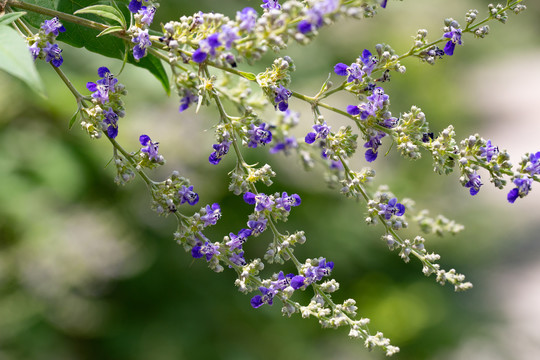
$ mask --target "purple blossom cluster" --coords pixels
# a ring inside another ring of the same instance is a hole
[[[252,123],[247,133],[249,138],[248,146],[252,148],[256,148],[259,144],[263,146],[268,143],[272,141],[272,134],[269,129],[271,127],[267,124],[263,123],[257,126]]]
[[[314,131],[309,133],[305,136],[305,141],[307,144],[311,144],[315,142],[317,140],[323,140],[327,138],[327,137],[330,133],[330,125],[329,127],[325,121],[324,123],[320,124],[313,125],[313,127]]]
[[[263,2],[264,3],[260,6],[264,9],[269,10],[274,9],[279,10],[281,9],[281,5],[280,5],[278,0],[262,0]]]
[[[143,148],[141,148],[141,152],[147,155],[148,159],[152,162],[156,163],[160,163],[163,162],[163,156],[158,153],[159,149],[159,143],[157,142],[153,142],[149,136],[144,134],[139,137],[139,141]]]
[[[91,95],[95,103],[99,104],[107,110],[103,110],[103,119],[102,124],[107,133],[108,137],[113,139],[117,137],[118,133],[118,123],[119,117],[123,117],[124,113],[121,102],[117,98],[122,92],[124,88],[113,75],[107,67],[100,67],[97,72],[100,79],[95,82],[87,82],[86,87],[88,90],[93,92]]]
[[[371,117],[377,118],[378,124],[387,128],[391,128],[395,127],[397,123],[397,119],[393,117],[386,111],[379,115],[388,103],[389,97],[384,91],[383,87],[376,87],[373,90],[371,95],[367,97],[367,102],[357,105],[349,105],[347,108],[347,113],[353,116],[359,115],[360,120],[366,120]],[[369,163],[377,159],[378,153],[378,147],[382,144],[381,139],[386,136],[385,132],[378,130],[372,130],[368,140],[364,145],[366,149],[365,158]]]
[[[311,8],[306,11],[305,19],[299,22],[297,27],[299,32],[303,34],[309,33],[323,26],[324,22],[324,15],[331,13],[337,10],[339,6],[339,0],[325,0],[315,3],[312,8]]]
[[[146,56],[148,47],[152,46],[148,29],[153,20],[156,9],[154,6],[142,6],[142,2],[135,0],[131,0],[129,7],[130,11],[135,14],[135,24],[130,29],[132,36],[131,40],[135,45],[133,48],[133,56],[137,61]]]
[[[297,206],[301,204],[301,199],[298,194],[293,194],[289,196],[285,191],[278,197],[270,196],[263,193],[256,194],[251,192],[246,192],[243,197],[244,201],[248,204],[255,205],[255,211],[258,212],[268,211],[270,212],[275,209],[280,209],[286,212],[290,212],[292,206]]]
[[[462,35],[462,30],[453,26],[450,26],[450,30],[442,36],[449,39],[446,44],[443,50],[446,55],[451,56],[453,55],[455,48],[456,44],[461,45],[462,43],[461,37]]]
[[[209,157],[209,162],[214,165],[217,165],[225,155],[229,152],[230,146],[233,143],[227,138],[226,138],[220,143],[212,145],[214,150]]]
[[[334,70],[335,73],[340,76],[347,76],[347,82],[362,82],[363,76],[370,76],[372,72],[375,68],[378,62],[377,58],[371,54],[370,50],[364,49],[361,56],[358,58],[357,62],[353,63],[349,66],[343,63],[339,63],[335,65]]]
[[[34,60],[38,58],[45,59],[46,62],[50,62],[54,67],[60,67],[63,62],[62,51],[57,44],[54,43],[57,36],[61,33],[66,31],[65,27],[62,24],[57,17],[55,17],[49,20],[45,20],[42,24],[39,33],[32,39],[28,41],[32,43],[28,48]]]
[[[405,211],[406,210],[404,205],[400,203],[397,202],[397,198],[393,198],[388,201],[388,203],[380,203],[379,206],[379,215],[383,216],[386,220],[390,220],[393,216],[400,216],[404,215]]]
[[[280,84],[279,86],[274,89],[275,96],[274,101],[276,107],[281,111],[285,112],[288,108],[288,99],[292,96],[292,92],[284,87],[284,86]]]
[[[317,266],[309,265],[303,269],[305,275],[295,275],[291,273],[286,275],[281,271],[278,275],[276,280],[272,281],[268,287],[262,286],[259,289],[263,295],[255,295],[250,301],[252,308],[258,308],[264,304],[272,305],[274,297],[287,289],[288,296],[290,296],[290,289],[295,290],[301,289],[321,280],[330,274],[334,267],[334,262],[328,262],[323,258],[318,261]]]
[[[221,27],[221,32],[212,34],[199,42],[199,48],[192,54],[192,60],[196,63],[203,63],[207,58],[214,59],[218,55],[218,51],[222,48],[225,50],[230,50],[235,40],[239,39],[238,28],[225,25]],[[234,58],[230,63],[235,64]]]
[[[531,191],[532,187],[533,180],[533,176],[540,174],[540,151],[529,155],[528,164],[524,170],[528,173],[514,179],[513,182],[516,187],[511,190],[510,191],[507,196],[507,200],[511,203],[514,203],[517,198],[521,198],[527,195]]]
[[[483,184],[481,181],[481,176],[475,171],[473,172],[468,174],[468,180],[465,184],[464,186],[469,189],[470,194],[473,196],[477,194],[479,192],[480,188]]]

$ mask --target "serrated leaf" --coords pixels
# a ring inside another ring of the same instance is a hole
[[[60,34],[56,39],[78,48],[84,47],[88,50],[102,55],[108,57],[123,60],[125,55],[125,42],[121,39],[114,36],[105,36],[97,37],[101,31],[87,28],[67,21],[61,21],[67,31]],[[27,0],[25,2],[66,13],[72,14],[76,11],[83,8],[98,4],[100,1],[92,0]],[[128,57],[128,62],[136,66],[147,69],[151,73],[160,81],[168,95],[170,95],[170,89],[169,78],[160,60],[154,56],[149,55],[143,58],[138,63],[130,53]],[[39,28],[42,22],[51,18],[38,14],[30,13],[24,18],[34,27]],[[95,21],[100,22],[100,18],[94,14],[81,14],[78,16]]]
[[[238,72],[245,78],[251,81],[257,80],[256,79],[256,75],[252,73],[240,71]]]
[[[78,117],[80,110],[81,109],[78,109],[71,118],[68,125],[68,129],[71,129],[73,126]]]
[[[35,66],[33,59],[23,38],[12,28],[6,25],[0,25],[0,49],[0,70],[3,70],[26,83],[32,90],[36,91],[39,95],[44,96],[44,88]]]
[[[122,25],[125,30],[126,26],[126,21],[122,13],[114,7],[106,5],[92,5],[78,10],[74,12],[75,15],[82,14],[94,14],[98,16],[110,19],[117,22]]]
[[[101,37],[100,36],[116,32],[122,31],[125,29],[121,26],[112,26],[104,30],[97,35],[97,37]]]
[[[6,25],[10,24],[22,16],[26,15],[26,12],[14,12],[10,13],[7,13],[1,16],[0,17],[0,25]]]

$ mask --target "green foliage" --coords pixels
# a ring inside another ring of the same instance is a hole
[[[8,25],[15,21],[17,19],[24,15],[26,15],[26,12],[14,12],[6,14],[0,16],[0,25]]]
[[[36,69],[31,55],[23,38],[13,29],[6,25],[0,24],[0,39],[3,39],[0,43],[0,69],[3,70],[25,82],[29,87],[38,93],[43,96],[44,90],[42,83]]]
[[[92,29],[75,24],[64,20],[63,24],[67,31],[60,34],[57,39],[70,45],[79,48],[83,47],[90,51],[100,54],[107,57],[123,60],[125,56],[126,45],[122,39],[113,36],[101,37],[99,30]],[[103,20],[95,14],[97,13],[106,18],[110,18],[114,15],[120,21],[126,18],[120,11],[109,6],[105,7],[103,6],[96,8],[98,1],[92,0],[29,0],[28,3],[70,14],[72,14],[82,9],[91,9],[91,13],[85,12],[79,16],[92,20],[97,21]],[[170,87],[169,78],[160,60],[151,54],[137,62],[129,52],[127,62],[150,71],[160,82],[168,94],[170,94]],[[32,26],[39,28],[41,23],[51,17],[35,14],[30,14],[25,17]],[[102,9],[109,9],[109,12]],[[114,13],[110,9],[115,9]]]

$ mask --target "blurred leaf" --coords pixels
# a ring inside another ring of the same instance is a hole
[[[36,91],[39,95],[44,96],[44,90],[43,85],[35,67],[35,65],[26,43],[19,33],[7,25],[0,25],[0,39],[3,39],[0,43],[0,69],[3,70],[25,82],[32,90]]]
[[[58,36],[57,40],[79,48],[83,47],[90,51],[100,54],[107,57],[123,60],[124,58],[125,41],[114,36],[107,36],[97,37],[100,31],[64,21],[62,23],[67,30]],[[168,76],[160,60],[154,56],[149,54],[137,62],[130,53],[128,57],[128,62],[136,66],[147,69],[160,81],[167,94],[170,95],[170,86]],[[55,10],[65,13],[72,14],[78,10],[97,4],[99,1],[91,0],[28,0],[27,2],[33,4]],[[43,21],[50,18],[39,14],[30,13],[24,18],[34,27],[39,28]],[[94,14],[81,14],[80,17],[99,22],[100,18]]]
[[[125,28],[126,28],[126,21],[122,13],[114,7],[106,5],[92,5],[94,6],[89,6],[79,10],[75,11],[74,14],[94,14],[98,16],[107,18],[113,20],[117,22]]]
[[[0,17],[0,25],[7,25],[13,22],[20,17],[26,14],[26,12],[11,12],[13,13],[8,13],[1,16]]]

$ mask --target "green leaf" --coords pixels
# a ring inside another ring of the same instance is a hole
[[[27,14],[25,13],[27,12],[11,12],[13,13],[8,13],[1,16],[0,17],[0,25],[5,24],[3,25],[7,25],[13,22],[20,17]]]
[[[125,41],[115,36],[103,36],[97,37],[100,31],[65,21],[61,21],[67,31],[60,34],[57,39],[75,47],[84,47],[88,50],[102,55],[108,57],[123,60],[125,55]],[[72,14],[76,11],[93,5],[97,5],[99,1],[93,0],[27,0],[26,2],[62,12]],[[160,60],[150,54],[137,62],[130,53],[128,57],[128,62],[136,66],[147,69],[151,73],[160,81],[168,95],[170,95],[170,87],[169,78]],[[43,21],[51,17],[38,14],[30,13],[24,18],[34,27],[39,28]],[[81,14],[78,16],[98,22],[100,22],[100,18],[94,14]]]
[[[78,117],[80,110],[79,108],[74,114],[70,120],[68,125],[68,129],[71,129],[76,121]]]
[[[126,21],[122,13],[114,7],[106,5],[95,5],[89,6],[78,10],[73,13],[76,14],[94,14],[98,16],[107,18],[117,22],[125,29],[126,27]]]
[[[256,79],[256,75],[252,73],[248,72],[239,71],[240,74],[245,78],[251,81],[257,80]]]
[[[104,30],[97,35],[97,37],[101,37],[100,36],[112,33],[117,32],[124,30],[125,29],[121,26],[112,26]]]
[[[44,88],[35,66],[34,62],[24,39],[12,28],[6,25],[0,25],[0,49],[0,69],[18,78],[26,83],[32,90],[36,91],[39,95],[44,96]]]

